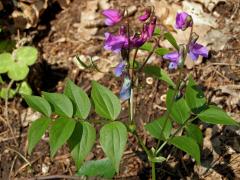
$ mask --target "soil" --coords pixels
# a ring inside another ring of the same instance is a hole
[[[108,52],[103,49],[104,32],[111,29],[104,26],[103,19],[100,14],[101,10],[108,6],[119,7],[127,6],[131,14],[132,24],[141,27],[135,19],[139,15],[136,9],[143,10],[143,4],[149,4],[150,0],[140,0],[122,1],[92,0],[85,1],[75,0],[63,7],[57,0],[50,4],[39,17],[36,27],[19,31],[22,39],[27,39],[39,49],[40,55],[37,63],[32,66],[28,80],[35,94],[39,95],[41,91],[56,92],[62,92],[67,78],[71,79],[88,93],[91,87],[91,80],[97,80],[118,94],[123,79],[114,77],[112,72],[120,57]],[[210,50],[210,58],[204,59],[193,67],[185,70],[185,75],[193,74],[194,77],[202,87],[210,102],[216,104],[227,112],[236,120],[240,122],[240,26],[240,1],[212,1],[217,2],[211,11],[204,5],[204,1],[198,0],[196,4],[201,4],[204,10],[208,14],[217,16],[218,28],[212,28],[217,31],[225,30],[224,35],[228,37],[222,49],[216,48],[215,44],[207,44]],[[14,133],[13,139],[9,127],[1,120],[0,125],[0,179],[35,179],[39,176],[46,179],[70,179],[75,177],[76,169],[67,146],[62,147],[54,158],[50,158],[48,139],[48,134],[44,136],[31,155],[27,154],[27,132],[29,124],[40,115],[32,111],[21,98],[18,97],[8,103],[9,120]],[[196,164],[189,156],[175,149],[170,152],[170,147],[166,147],[163,152],[164,157],[170,156],[167,162],[157,166],[157,179],[240,179],[240,130],[235,127],[203,124],[199,123],[204,135],[204,142],[202,153],[201,166]],[[143,130],[143,125],[157,118],[165,111],[165,97],[167,89],[166,85],[143,74],[139,81],[140,87],[136,93],[136,111],[138,123],[138,132],[148,147],[157,143]],[[151,179],[151,169],[146,156],[134,138],[129,134],[129,141],[121,163],[120,172],[115,179]],[[99,59],[95,62],[102,72],[79,68],[74,59],[76,55],[89,56]],[[87,159],[103,159],[104,154],[99,145],[96,144]],[[4,118],[4,101],[0,100],[0,119]],[[169,8],[175,4],[182,6],[182,1],[167,0]],[[127,103],[123,103],[124,110],[120,116],[122,120],[126,119]],[[169,75],[175,79],[179,75],[173,71]],[[159,64],[159,57],[153,57],[153,63]],[[167,70],[167,63],[162,61],[162,66]],[[10,25],[14,27],[12,20],[7,20]],[[225,37],[218,37],[216,41],[220,41]],[[96,19],[90,23],[91,16]]]

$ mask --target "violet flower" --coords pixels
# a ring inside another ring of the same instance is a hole
[[[192,27],[193,23],[192,17],[187,13],[185,12],[180,12],[182,13],[177,13],[176,17],[176,21],[175,25],[176,29],[180,29],[184,31],[185,30],[189,27]]]
[[[200,55],[207,58],[208,56],[208,49],[202,45],[194,42],[195,43],[191,42],[193,43],[190,43],[189,47],[189,51],[188,53],[192,60],[195,60],[193,61],[197,60]]]
[[[115,67],[114,74],[117,76],[115,77],[120,77],[123,73],[126,65],[125,61],[120,61],[120,63]]]
[[[163,58],[166,59],[170,60],[169,69],[177,69],[178,66],[181,62],[181,55],[180,53],[176,51],[177,52],[171,52],[167,54],[164,55]]]
[[[124,80],[120,93],[120,99],[124,101],[125,100],[129,99],[131,94],[131,79],[130,81],[129,77],[125,77]]]
[[[123,47],[127,47],[128,45],[128,38],[126,36],[122,35],[113,35],[107,32],[105,34],[105,42],[104,47],[106,50],[110,50],[116,53],[120,52]]]
[[[121,21],[123,17],[121,12],[117,10],[113,9],[109,9],[105,10],[101,13],[106,17],[105,22],[105,24],[109,26],[112,26],[116,24]]]
[[[141,21],[145,21],[149,18],[151,14],[151,10],[149,9],[147,9],[143,12],[145,13],[137,18]]]

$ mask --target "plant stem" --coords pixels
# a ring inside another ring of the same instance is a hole
[[[9,121],[8,110],[8,102],[9,92],[11,88],[12,84],[13,86],[14,80],[11,80],[9,84],[8,83],[7,91],[5,99],[5,106],[4,115],[6,119],[7,126],[9,127],[11,133],[14,140],[15,145],[18,145],[17,141],[15,137],[14,132]]]
[[[156,175],[155,162],[151,162],[152,170],[152,180],[156,180]]]

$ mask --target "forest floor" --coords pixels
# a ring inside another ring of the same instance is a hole
[[[20,40],[33,43],[39,50],[40,54],[37,63],[31,67],[31,72],[27,79],[35,94],[39,95],[41,91],[62,92],[67,76],[89,93],[91,86],[91,80],[99,81],[118,94],[121,86],[122,79],[113,76],[113,68],[117,65],[120,56],[103,50],[104,32],[111,30],[104,25],[101,10],[111,7],[127,7],[130,13],[131,25],[139,26],[136,18],[142,11],[144,6],[155,6],[155,10],[161,24],[172,32],[179,42],[184,41],[187,36],[176,32],[173,27],[176,12],[183,10],[191,12],[196,23],[195,31],[200,35],[199,42],[207,46],[210,50],[210,57],[206,59],[201,59],[196,62],[186,61],[186,76],[191,73],[202,87],[210,102],[216,104],[223,109],[237,121],[240,122],[240,0],[198,0],[192,1],[182,0],[124,0],[120,1],[110,0],[76,0],[72,1],[66,0],[57,0],[43,10],[40,17],[29,25],[33,27],[20,32]],[[34,112],[18,97],[8,103],[9,120],[16,136],[13,138],[8,127],[0,120],[0,179],[29,179],[38,176],[61,175],[74,176],[76,168],[70,156],[68,146],[62,147],[54,158],[50,158],[48,142],[48,135],[44,136],[31,155],[27,155],[27,132],[29,124],[34,120],[39,117],[39,113]],[[240,179],[240,130],[230,126],[208,125],[200,125],[204,135],[204,141],[201,161],[202,165],[197,165],[186,155],[178,151],[172,152],[172,158],[167,162],[157,166],[158,179]],[[165,111],[165,99],[167,86],[144,75],[140,79],[141,86],[136,94],[136,110],[139,132],[149,147],[155,143],[143,129],[144,124],[155,119]],[[121,163],[120,173],[116,175],[116,179],[150,179],[150,167],[144,154],[134,138],[130,136],[130,141]],[[102,72],[91,71],[80,66],[76,61],[76,54],[87,60],[89,56],[97,59],[97,66]],[[100,159],[105,156],[97,144],[87,159]],[[4,117],[4,101],[0,101],[0,116]],[[151,61],[157,65],[162,59],[154,55]],[[172,71],[169,76],[176,78],[178,74]],[[167,63],[163,61],[163,67],[167,69]],[[31,6],[35,1],[32,1],[27,5]],[[168,147],[163,154],[168,154]],[[12,21],[12,26],[17,26]],[[124,119],[124,113],[120,116]],[[13,140],[17,139],[17,145]]]

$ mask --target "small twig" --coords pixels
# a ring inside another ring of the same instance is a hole
[[[225,66],[235,66],[240,67],[240,64],[236,64],[222,63],[210,63],[210,65],[214,65]]]
[[[6,148],[16,153],[27,163],[31,166],[31,163],[19,152],[11,148],[8,147]]]
[[[13,171],[13,170],[17,157],[17,156],[16,154],[12,162],[9,174],[9,180],[13,179],[11,177],[11,175]]]

